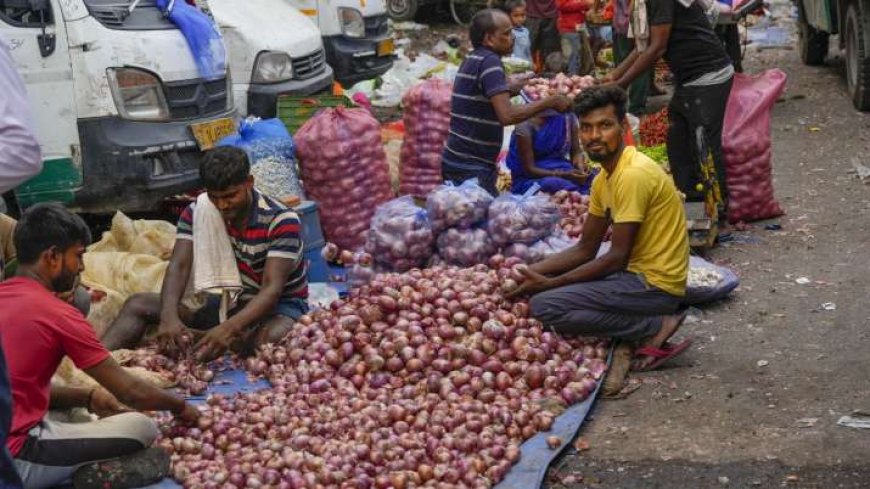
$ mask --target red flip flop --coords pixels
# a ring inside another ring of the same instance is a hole
[[[649,356],[655,358],[653,362],[641,368],[632,368],[633,371],[640,372],[644,372],[654,370],[666,362],[678,356],[687,350],[693,343],[693,338],[688,338],[678,344],[666,344],[661,348],[650,346],[641,347],[635,350],[635,356]]]

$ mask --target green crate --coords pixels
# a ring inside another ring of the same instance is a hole
[[[291,135],[295,135],[299,128],[308,120],[316,114],[320,109],[334,107],[353,107],[353,102],[344,96],[324,95],[316,95],[307,97],[291,96],[286,95],[278,97],[277,106],[277,117],[284,123]]]

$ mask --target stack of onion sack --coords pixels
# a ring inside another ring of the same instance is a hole
[[[411,195],[424,196],[442,183],[441,164],[442,151],[449,129],[452,88],[452,84],[442,79],[433,78],[416,85],[407,91],[402,100],[404,111],[404,121],[405,133],[401,149],[400,195]]]
[[[478,184],[475,178],[464,182],[457,187],[448,182],[430,193],[427,199],[427,209],[433,232],[437,235],[437,246],[438,256],[435,261],[441,260],[450,265],[469,266],[480,263],[485,263],[498,249],[482,226],[487,217],[488,209],[494,198]]]
[[[640,144],[648,147],[666,144],[669,126],[668,110],[666,106],[657,113],[644,115],[640,119],[640,124],[639,128],[640,136]]]
[[[437,241],[438,256],[444,263],[464,266],[469,266],[487,261],[498,249],[484,228],[480,227],[472,228],[449,228],[439,235]]]
[[[727,218],[730,222],[751,221],[781,216],[784,211],[774,196],[770,128],[771,111],[786,84],[786,73],[776,69],[767,71],[757,76],[736,74],[726,109],[722,140],[723,154],[725,160],[729,198]]]
[[[283,344],[264,346],[249,366],[253,373],[265,375],[273,386],[270,391],[210,398],[196,429],[182,426],[167,418],[162,425],[164,436],[157,444],[171,452],[173,476],[187,487],[334,487],[359,488],[461,487],[488,488],[498,483],[520,457],[520,444],[537,433],[550,430],[556,416],[568,406],[589,397],[605,370],[606,343],[592,339],[566,339],[545,330],[539,322],[528,317],[528,303],[506,301],[498,289],[514,271],[506,267],[496,271],[480,265],[465,269],[438,267],[401,274],[378,275],[369,285],[353,290],[349,299],[300,318]]]
[[[365,236],[377,206],[392,198],[388,167],[381,139],[379,124],[369,112],[363,109],[348,109],[340,107],[322,110],[302,126],[296,134],[296,143],[306,190],[310,198],[319,202],[321,223],[327,239],[345,249],[358,249],[364,244]]]
[[[434,240],[426,209],[418,207],[410,195],[389,201],[378,208],[372,221],[365,245],[365,251],[374,258],[376,264],[388,271],[404,272],[416,267],[424,266],[432,256]]]
[[[496,198],[489,207],[487,229],[494,242],[500,246],[506,246],[512,243],[531,244],[553,234],[560,219],[559,209],[546,194],[536,194],[539,188],[535,183],[528,191],[521,195],[509,193],[503,194]]]

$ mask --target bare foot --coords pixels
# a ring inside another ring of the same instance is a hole
[[[662,320],[662,325],[658,333],[642,342],[638,347],[644,347],[648,346],[658,348],[662,348],[673,335],[677,332],[687,316],[687,312],[685,311],[679,314],[664,316]],[[644,355],[637,358],[632,365],[632,370],[641,370],[655,360],[655,357]]]

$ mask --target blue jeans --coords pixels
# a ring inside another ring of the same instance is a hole
[[[565,33],[561,34],[561,44],[563,56],[565,56],[568,62],[568,73],[572,75],[586,75],[592,72],[594,68],[594,61],[588,33],[585,29],[575,33]]]

